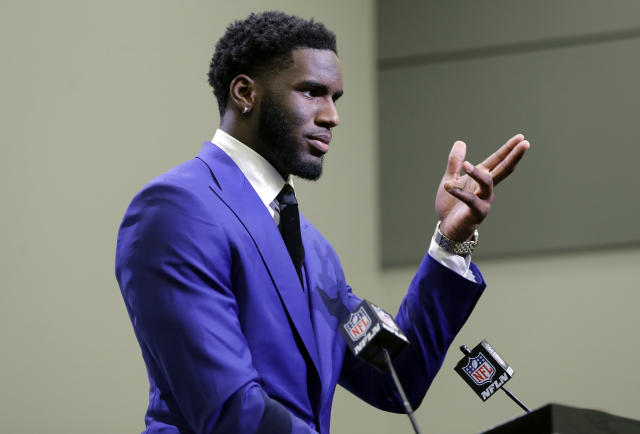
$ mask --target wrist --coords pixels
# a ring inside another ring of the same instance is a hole
[[[459,242],[471,241],[475,235],[477,229],[479,225],[451,225],[445,220],[440,220],[437,225],[439,230],[443,235],[449,239],[454,241]]]
[[[441,222],[438,221],[434,235],[434,240],[440,247],[449,252],[457,255],[464,256],[471,254],[477,246],[478,242],[478,231],[476,230],[467,238],[463,241],[459,241],[446,235],[441,230]]]

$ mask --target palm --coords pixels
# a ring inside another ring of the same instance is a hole
[[[473,214],[471,208],[461,201],[446,191],[444,187],[445,180],[444,177],[438,188],[435,204],[436,211],[440,220],[451,219],[456,222],[473,221]],[[479,191],[479,184],[466,174],[457,178],[455,184],[461,187],[461,190],[477,195]]]

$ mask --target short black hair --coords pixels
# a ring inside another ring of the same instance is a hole
[[[225,33],[216,45],[208,74],[208,82],[212,87],[218,102],[220,114],[224,114],[229,95],[231,82],[238,74],[246,74],[253,77],[272,71],[277,65],[283,66],[290,57],[293,49],[298,48],[328,49],[337,54],[335,34],[326,28],[324,24],[275,11],[269,11],[257,14],[252,13],[247,19],[236,21],[228,26]]]

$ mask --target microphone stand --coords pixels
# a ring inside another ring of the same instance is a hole
[[[390,371],[394,382],[399,393],[404,407],[410,420],[414,430],[415,434],[421,434],[419,428],[415,419],[413,415],[413,410],[406,396],[398,377],[396,372],[392,364],[390,356],[386,348],[383,348],[385,359],[386,364]]]

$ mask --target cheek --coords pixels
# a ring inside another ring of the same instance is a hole
[[[292,125],[299,126],[303,126],[313,121],[313,115],[314,111],[313,102],[307,98],[301,95],[293,100],[289,106],[288,115],[289,120]]]

